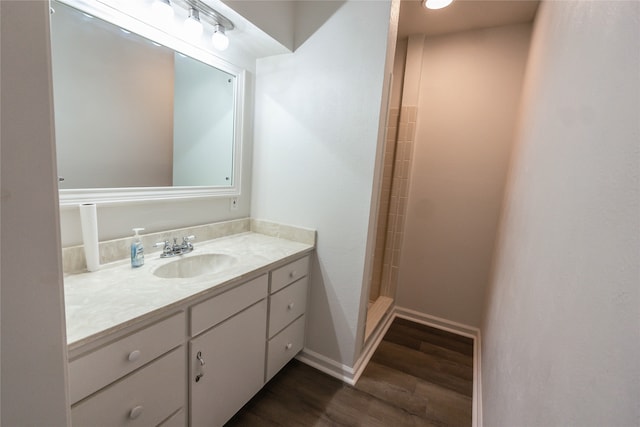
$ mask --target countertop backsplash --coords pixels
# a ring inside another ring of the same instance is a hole
[[[193,244],[197,247],[198,243],[218,238],[251,231],[273,237],[314,245],[316,240],[316,234],[315,230],[249,218],[240,219],[151,233],[141,235],[142,240],[146,255],[160,252],[162,248],[153,246],[157,243],[167,240],[172,242],[174,237],[181,241],[182,237],[192,235],[197,236]],[[100,264],[102,265],[126,259],[130,256],[130,247],[133,236],[99,242]],[[63,274],[73,274],[86,272],[86,263],[83,245],[62,248]]]

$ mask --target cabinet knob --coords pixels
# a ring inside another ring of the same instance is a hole
[[[289,277],[291,278],[294,278],[296,275],[296,271],[292,271],[289,273]]]
[[[130,411],[129,416],[130,419],[135,419],[139,417],[142,413],[143,409],[143,406],[139,406],[141,405],[135,407]]]
[[[292,348],[292,343],[288,343],[287,345],[286,343],[285,349],[288,350]]]
[[[288,310],[292,310],[294,307],[294,303],[292,302],[288,304],[287,307]]]
[[[140,358],[141,352],[140,350],[135,350],[131,352],[130,352],[128,356],[128,360],[131,362],[135,361]]]

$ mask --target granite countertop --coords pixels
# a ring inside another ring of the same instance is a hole
[[[146,255],[144,266],[133,269],[128,259],[105,265],[97,272],[64,275],[67,342],[70,348],[76,348],[178,305],[194,301],[212,289],[241,283],[249,276],[253,277],[269,270],[274,263],[310,252],[315,246],[252,232],[246,232],[195,244],[194,252],[181,257],[194,256],[211,253],[229,254],[237,258],[237,262],[223,271],[186,279],[182,278],[171,279],[159,278],[152,274],[155,269],[180,257],[160,259],[158,252]]]

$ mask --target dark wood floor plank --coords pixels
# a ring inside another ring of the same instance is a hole
[[[424,353],[450,361],[458,364],[464,366],[473,368],[473,358],[468,355],[465,355],[455,351],[427,342],[422,341],[419,346],[418,350]]]
[[[369,394],[380,400],[385,401],[399,408],[412,415],[423,416],[426,412],[426,402],[424,398],[414,395],[418,379],[412,376],[376,363],[370,362],[354,388]]]
[[[413,321],[401,318],[396,318],[393,323],[396,325],[406,326],[410,328],[426,332],[430,334],[438,335],[446,338],[450,340],[458,341],[465,344],[469,345],[473,345],[473,339],[468,337],[426,325],[414,322]]]
[[[436,422],[452,427],[467,427],[471,425],[472,421],[472,397],[462,395],[453,391],[422,380],[416,387],[416,395],[425,399],[427,403],[426,417]]]
[[[444,335],[441,333],[450,334],[449,332],[439,330],[435,328],[430,328],[423,325],[418,325],[418,327],[413,327],[404,323],[397,323],[400,319],[395,319],[385,336],[385,340],[394,342],[411,348],[418,349],[421,342],[427,342],[454,351],[458,352],[466,356],[473,357],[473,340],[463,337],[465,341],[457,339],[451,339],[449,335]]]
[[[328,427],[359,426],[366,427],[467,427],[471,426],[473,363],[473,342],[465,337],[458,337],[445,331],[435,332],[429,327],[396,318],[354,388],[298,361],[292,361],[277,375],[228,423],[227,427]]]
[[[378,347],[372,358],[373,361],[398,370],[457,392],[471,397],[472,389],[473,372],[467,367],[426,354],[419,351],[407,348],[394,343],[383,340]]]
[[[376,404],[372,404],[369,410],[361,419],[359,426],[366,427],[419,427],[440,427],[436,424],[434,424],[424,418],[408,413],[397,407],[382,401],[377,401]]]

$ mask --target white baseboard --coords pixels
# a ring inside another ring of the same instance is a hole
[[[296,359],[352,386],[355,385],[388,329],[394,317],[392,309],[385,316],[380,324],[372,333],[354,367],[342,364],[334,360],[305,348],[296,357]]]
[[[478,328],[430,315],[405,308],[396,306],[395,311],[396,316],[402,318],[443,330],[474,339],[480,332]]]
[[[350,385],[354,385],[355,369],[308,349],[304,348],[296,357],[296,359],[306,364]]]
[[[372,331],[368,340],[366,341],[365,346],[356,364],[355,369],[354,384],[357,382],[384,336],[388,330],[394,318],[394,310],[393,308],[382,318],[377,327]]]
[[[354,367],[347,366],[320,354],[305,348],[296,358],[298,360],[350,385],[354,386],[395,318],[398,317],[474,339],[473,376],[474,386],[472,404],[472,427],[482,427],[481,346],[481,334],[479,328],[429,315],[408,309],[396,306],[386,315],[384,319],[372,334]]]

